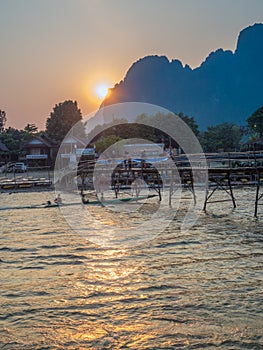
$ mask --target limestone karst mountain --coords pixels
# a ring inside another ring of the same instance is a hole
[[[181,112],[195,118],[201,129],[224,122],[231,122],[242,125],[246,123],[247,117],[263,104],[263,24],[259,22],[242,30],[239,35],[235,52],[220,49],[210,53],[203,63],[198,67],[193,69],[187,65],[185,66],[177,59],[170,61],[164,56],[147,56],[137,61],[131,66],[123,80],[112,88],[110,94],[103,102],[103,106],[121,102],[146,102],[161,106],[177,113]]]

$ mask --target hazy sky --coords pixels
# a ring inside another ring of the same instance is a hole
[[[257,22],[263,22],[263,0],[0,0],[0,109],[7,111],[8,125],[21,129],[28,123],[34,123],[43,129],[46,120],[56,103],[62,102],[68,99],[77,100],[84,116],[93,111],[101,104],[93,89],[101,82],[105,82],[111,86],[123,79],[131,64],[140,58],[150,54],[166,55],[170,59],[178,59],[192,67],[199,66],[209,53],[219,48],[234,50],[239,32],[244,28]]]

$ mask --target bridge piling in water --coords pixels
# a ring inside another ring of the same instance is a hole
[[[263,197],[261,190],[263,179],[263,153],[256,154],[254,153],[243,153],[213,154],[205,155],[208,164],[207,168],[201,167],[197,160],[195,167],[186,164],[187,155],[184,155],[185,161],[179,161],[175,156],[174,161],[175,166],[173,167],[167,163],[155,165],[144,163],[139,166],[134,166],[134,164],[130,164],[129,169],[125,163],[117,162],[115,166],[108,166],[106,162],[99,166],[99,170],[110,177],[110,186],[117,198],[121,190],[133,186],[137,197],[141,189],[139,181],[145,184],[151,190],[156,191],[161,201],[163,188],[167,186],[169,193],[169,206],[172,206],[172,198],[177,186],[190,191],[196,204],[196,197],[195,188],[199,186],[194,174],[207,172],[208,179],[206,187],[206,192],[203,205],[203,210],[206,211],[209,204],[230,201],[235,209],[237,206],[236,200],[234,192],[237,187],[251,186],[255,187],[255,191],[254,216],[257,217],[260,203]],[[78,174],[82,178],[80,187],[84,189],[85,178],[92,176],[95,166],[95,162],[87,164],[82,164],[78,169]],[[213,198],[217,192],[220,194],[219,198]],[[226,198],[222,198],[222,193],[226,194]],[[198,155],[195,156],[198,161]]]

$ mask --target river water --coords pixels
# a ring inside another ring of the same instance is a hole
[[[257,221],[253,216],[253,203],[256,189],[240,189],[235,191],[238,207],[234,211],[228,202],[209,204],[206,213],[201,213],[195,224],[187,231],[181,230],[179,223],[184,213],[184,207],[160,234],[138,245],[134,243],[127,248],[117,244],[109,247],[95,243],[72,229],[59,208],[11,210],[1,210],[0,261],[1,266],[0,301],[0,349],[206,349],[263,349],[263,301],[263,249],[263,207],[258,211],[262,213]],[[42,203],[54,197],[51,192],[27,193],[0,194],[1,207]],[[92,207],[92,215],[100,216],[111,225],[112,231],[120,219],[117,212],[114,221],[108,208]],[[140,222],[144,213],[135,218]],[[134,221],[134,214],[124,214],[130,216]],[[148,217],[149,228],[153,224]]]

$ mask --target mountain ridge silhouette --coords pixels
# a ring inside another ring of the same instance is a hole
[[[234,52],[220,48],[210,53],[200,65],[193,69],[188,65],[183,66],[182,61],[175,59],[169,61],[167,57],[155,55],[145,56],[132,64],[123,80],[110,89],[110,94],[103,100],[102,107],[117,103],[126,102],[145,102],[161,106],[173,112],[178,113],[182,112],[186,115],[194,117],[201,129],[224,122],[229,122],[244,126],[248,117],[257,109],[263,105],[263,23],[257,23],[241,30],[238,37],[236,48]]]

